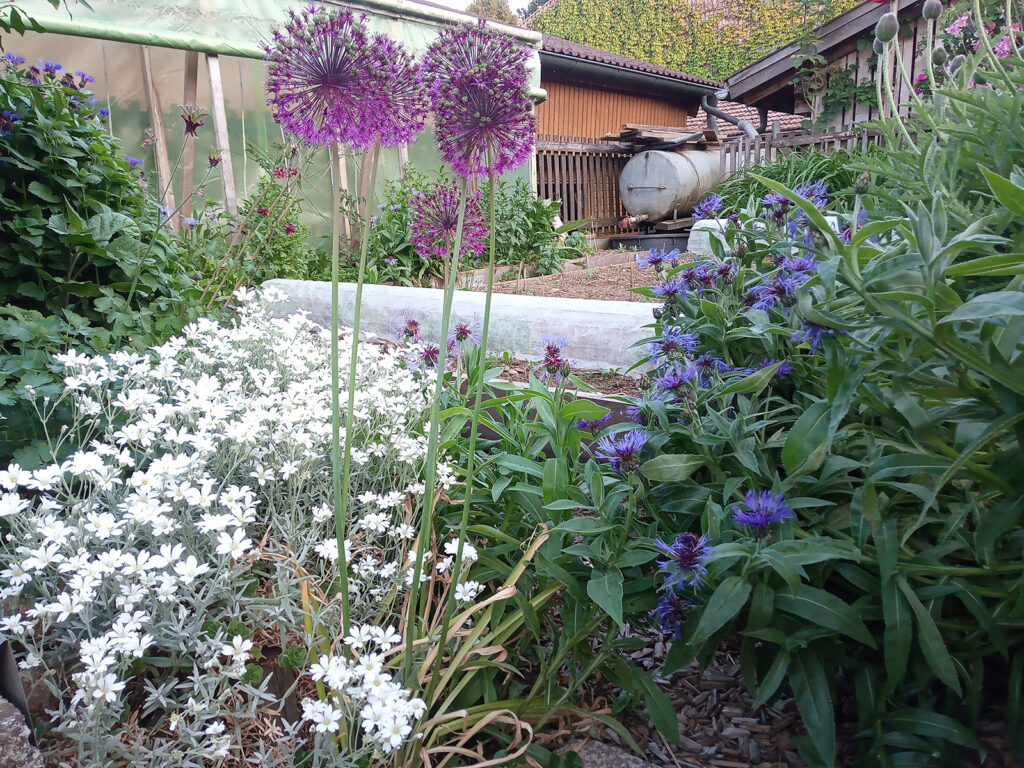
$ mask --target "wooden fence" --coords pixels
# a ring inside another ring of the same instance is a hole
[[[869,145],[879,143],[879,134],[863,129],[854,127],[829,132],[794,131],[777,134],[764,134],[752,139],[744,135],[732,138],[723,144],[720,156],[720,169],[723,178],[747,165],[778,160],[787,152],[812,150],[827,154],[838,149],[850,151],[865,150]]]
[[[536,142],[537,192],[540,197],[562,202],[561,219],[566,222],[584,219],[592,220],[587,228],[592,234],[606,236],[622,232],[619,222],[626,214],[619,195],[618,184],[620,172],[632,155],[632,150],[624,145],[597,141],[593,138],[539,135]]]

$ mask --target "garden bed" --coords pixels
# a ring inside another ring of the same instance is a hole
[[[653,271],[638,269],[635,264],[635,252],[624,252],[622,256],[629,257],[627,262],[586,267],[557,274],[501,282],[496,284],[494,292],[510,294],[623,301],[646,302],[650,300],[631,291],[635,287],[650,287],[659,280]],[[613,251],[605,253],[619,254]]]

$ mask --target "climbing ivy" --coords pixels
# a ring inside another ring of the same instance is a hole
[[[774,2],[761,0],[589,0],[558,0],[536,16],[534,27],[543,32],[704,77],[722,80],[779,47],[809,36],[812,30],[826,20],[856,5],[860,0],[798,0],[794,2]]]

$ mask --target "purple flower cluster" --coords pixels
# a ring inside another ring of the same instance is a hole
[[[402,343],[417,343],[422,342],[421,328],[420,324],[410,313],[406,313],[404,324],[395,331],[395,340]]]
[[[826,209],[828,202],[828,190],[827,183],[822,180],[818,180],[813,182],[799,185],[793,190],[797,195],[812,202],[818,210],[823,211]]]
[[[467,346],[474,346],[479,344],[480,324],[477,320],[472,321],[457,321],[448,336],[447,345],[449,354],[456,354]]]
[[[638,254],[635,258],[637,268],[644,269],[651,267],[660,268],[664,266],[671,266],[676,258],[680,255],[679,249],[663,250],[652,248],[646,253]]]
[[[500,174],[517,167],[527,160],[532,150],[535,130],[531,101],[528,94],[527,50],[507,36],[490,28],[482,20],[477,24],[451,27],[441,32],[428,48],[423,64],[423,77],[435,115],[435,134],[442,156],[460,176]]]
[[[686,333],[675,327],[666,325],[663,329],[661,336],[649,345],[648,352],[655,364],[668,361],[678,356],[695,350],[698,342],[694,335]]]
[[[667,555],[667,559],[658,561],[658,567],[667,572],[665,586],[672,591],[689,587],[697,587],[708,572],[703,564],[707,559],[711,551],[707,536],[699,537],[689,531],[678,535],[672,544],[668,545],[660,538],[656,540],[656,546]]]
[[[693,210],[693,219],[696,221],[709,218],[717,218],[717,215],[722,208],[723,202],[720,195],[712,193],[703,199]]]
[[[581,418],[577,420],[576,427],[578,430],[585,431],[594,432],[608,422],[612,418],[612,413],[610,412],[604,416],[597,419],[587,419]]]
[[[686,395],[688,382],[692,381],[697,374],[697,368],[694,364],[687,361],[679,361],[667,366],[658,374],[653,377],[653,381],[658,390],[667,394],[670,393],[678,397]]]
[[[639,454],[649,438],[649,434],[640,428],[628,431],[606,435],[598,441],[595,454],[600,458],[607,460],[614,472],[632,472],[639,466]]]
[[[791,508],[787,504],[783,495],[769,491],[758,491],[748,490],[743,503],[732,507],[733,517],[736,522],[749,526],[759,535],[764,535],[773,523],[793,518],[794,514]]]
[[[410,54],[398,43],[383,35],[378,34],[373,37],[373,51],[378,60],[384,81],[375,112],[366,117],[374,124],[375,136],[382,146],[396,146],[410,144],[414,141],[417,133],[423,129],[430,104],[423,84],[420,66]]]
[[[454,181],[437,184],[430,192],[412,197],[410,205],[410,241],[421,257],[427,260],[434,258],[443,260],[452,254],[458,224],[459,208],[459,196],[457,186]],[[459,258],[465,257],[468,251],[476,258],[483,251],[488,230],[480,205],[480,190],[466,200]]]
[[[659,597],[656,607],[651,613],[652,617],[656,618],[662,631],[673,635],[674,639],[681,639],[682,633],[682,627],[685,620],[690,603],[683,598],[673,590]]]
[[[539,379],[545,382],[553,381],[559,383],[570,373],[571,363],[563,354],[563,348],[569,343],[565,337],[556,337],[545,335],[538,344],[538,348],[541,355],[541,360],[532,370],[533,374]]]

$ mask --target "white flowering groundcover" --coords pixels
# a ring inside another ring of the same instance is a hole
[[[0,473],[0,586],[0,635],[22,650],[24,675],[50,690],[53,755],[74,766],[194,766],[249,761],[268,766],[349,764],[360,759],[382,760],[414,735],[425,704],[395,681],[396,656],[402,640],[397,619],[411,578],[411,547],[426,455],[425,424],[434,374],[410,371],[402,352],[371,344],[360,344],[352,440],[352,519],[348,520],[352,630],[342,639],[340,605],[334,573],[338,556],[331,507],[330,335],[301,315],[272,320],[262,298],[242,295],[235,320],[224,326],[205,318],[144,355],[124,352],[105,357],[62,356],[77,417],[71,428],[51,437],[66,461],[28,473],[13,465]],[[467,543],[464,572],[454,580],[458,599],[472,602],[483,589],[466,574],[477,555]],[[286,694],[270,686],[271,657],[298,673]],[[449,541],[430,569],[441,588],[453,582]],[[302,719],[294,724],[279,716],[285,696],[301,700]],[[443,456],[437,470],[443,487],[454,481]],[[352,352],[347,337],[340,342],[341,360]]]

